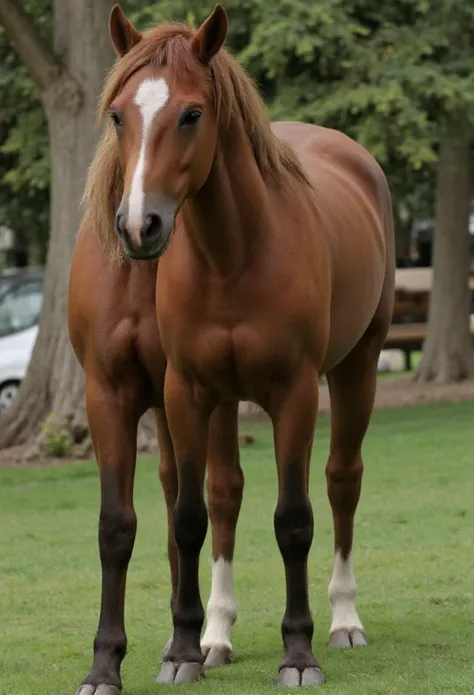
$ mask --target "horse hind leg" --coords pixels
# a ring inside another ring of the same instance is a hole
[[[237,618],[237,606],[233,584],[233,561],[236,529],[242,501],[244,479],[239,459],[237,403],[224,403],[217,408],[210,420],[208,448],[208,475],[207,480],[208,506],[212,535],[212,554],[213,558],[211,591],[206,611],[207,617],[206,629],[201,641],[201,647],[206,659],[204,668],[210,668],[231,663],[233,656],[233,649],[231,639],[231,629]]]
[[[357,587],[353,569],[352,557],[354,518],[360,495],[363,470],[362,445],[372,413],[375,395],[378,359],[383,340],[383,331],[369,330],[362,339],[343,361],[327,375],[331,401],[331,434],[330,453],[326,468],[327,488],[333,515],[335,552],[333,573],[327,590],[332,609],[332,618],[329,641],[330,645],[340,647],[351,647],[366,646],[367,642],[364,629],[356,608],[356,597]]]

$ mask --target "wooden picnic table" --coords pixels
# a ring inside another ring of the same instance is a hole
[[[426,337],[429,300],[433,279],[433,268],[397,268],[395,280],[395,299],[392,323],[384,347],[388,349],[401,349],[405,356],[405,368],[411,371],[411,353],[422,348],[423,343]],[[474,276],[471,275],[468,279],[470,290],[474,292]],[[474,333],[474,326],[471,326],[471,333]]]
[[[433,279],[433,268],[397,268],[395,278],[395,301],[393,318],[396,320],[408,316],[415,318],[419,321],[427,321],[429,300]],[[474,276],[470,275],[468,281],[470,290],[474,292]]]
[[[427,293],[431,291],[433,280],[433,271],[432,267],[422,268],[413,267],[415,268],[397,268],[395,272],[395,286],[397,290],[404,290],[408,292]],[[468,280],[470,289],[474,292],[474,275],[470,275]]]

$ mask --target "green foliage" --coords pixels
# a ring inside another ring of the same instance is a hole
[[[474,24],[471,9],[435,0],[428,2],[410,0],[375,5],[369,0],[350,3],[344,0],[325,0],[314,4],[293,0],[286,0],[274,5],[270,13],[262,4],[251,42],[241,57],[252,71],[263,71],[274,83],[275,97],[271,106],[274,117],[294,117],[337,127],[349,132],[385,163],[393,152],[416,168],[435,161],[443,115],[459,108],[473,108],[474,71],[467,69],[472,57],[471,47]]]
[[[13,48],[4,30],[0,28],[0,218],[0,224],[5,224],[16,230],[17,242],[21,247],[34,246],[42,258],[45,254],[45,241],[47,237],[49,224],[49,189],[50,175],[48,130],[39,95],[35,85]],[[30,0],[23,3],[25,9],[33,15],[40,30],[46,39],[50,39],[52,31],[52,11],[51,0]]]
[[[315,4],[296,0],[283,0],[272,7],[256,2],[251,40],[240,56],[245,66],[265,84],[271,99],[270,108],[273,119],[294,118],[341,129],[367,147],[382,164],[388,175],[395,202],[410,208],[421,203],[424,215],[433,203],[433,167],[446,116],[463,109],[474,115],[474,77],[473,62],[474,13],[471,6],[440,0],[405,0],[395,3],[376,3],[371,0],[321,0]]]
[[[6,138],[0,150],[3,154],[17,155],[17,166],[7,171],[3,177],[3,182],[9,185],[14,193],[18,192],[25,185],[31,188],[41,190],[48,189],[50,173],[49,164],[49,145],[43,112],[39,109],[20,114],[10,129]]]
[[[183,21],[197,27],[212,11],[215,6],[215,2],[208,0],[201,1],[197,0],[166,0],[151,3],[144,7],[136,0],[129,0],[123,5],[130,10],[129,16],[138,28],[145,30],[159,21]],[[230,0],[224,4],[230,19],[229,32],[226,43],[228,47],[236,53],[247,45],[250,36],[252,21],[252,13],[256,4],[256,0]]]
[[[48,457],[59,458],[67,457],[71,454],[72,446],[72,442],[70,434],[67,429],[59,424],[55,416],[52,412],[46,419],[42,425],[41,438],[41,450],[44,455]]]

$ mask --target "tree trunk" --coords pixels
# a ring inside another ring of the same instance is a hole
[[[399,211],[395,208],[394,212],[395,232],[395,248],[397,264],[401,261],[403,261],[404,265],[408,263],[410,258],[411,237],[411,233],[413,221],[411,215],[404,217],[401,216]]]
[[[98,130],[95,126],[97,105],[106,74],[113,61],[113,51],[107,37],[108,18],[114,0],[81,1],[73,0],[54,0],[54,50],[46,62],[45,74],[53,74],[51,67],[55,60],[59,66],[54,80],[46,87],[37,79],[49,125],[52,176],[51,185],[51,230],[46,269],[44,301],[38,337],[27,374],[16,401],[2,418],[0,425],[0,449],[20,444],[29,444],[28,458],[38,452],[42,436],[41,426],[47,416],[53,415],[58,427],[67,427],[75,442],[82,443],[84,453],[91,451],[86,442],[88,431],[85,410],[84,375],[70,345],[67,323],[67,291],[71,258],[81,217],[80,202],[88,169],[98,137]],[[25,30],[23,25],[3,23],[9,28],[11,38],[34,76],[35,68],[28,63],[32,60],[14,34],[16,29],[21,38]],[[11,6],[11,16],[21,7],[16,1],[6,0],[6,4]],[[38,61],[38,49],[32,57]],[[21,16],[19,21],[30,21]]]
[[[461,116],[452,120],[445,132],[441,144],[437,172],[436,217],[433,258],[433,285],[430,300],[427,336],[420,365],[414,378],[419,381],[433,381],[444,383],[462,380],[474,376],[474,352],[469,327],[469,233],[468,229],[470,208],[470,134],[467,120]]]

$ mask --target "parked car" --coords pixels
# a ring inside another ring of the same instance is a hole
[[[39,319],[43,300],[44,274],[44,269],[25,269],[0,275],[0,413],[8,408],[17,394],[21,383],[26,373],[37,336]]]

